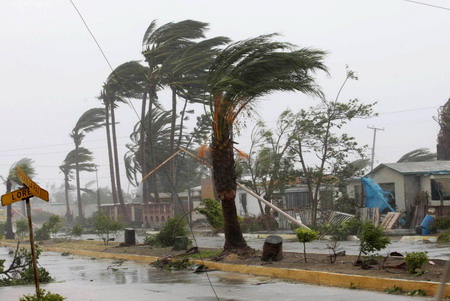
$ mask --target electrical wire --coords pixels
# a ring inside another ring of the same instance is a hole
[[[81,19],[85,26],[88,31],[95,42],[105,60],[110,68],[114,75],[114,70],[97,40],[87,24],[82,15],[72,0],[69,0]],[[177,192],[174,184],[165,167],[163,167],[163,170],[168,179],[174,193],[183,211],[185,211],[181,201]],[[145,131],[145,126],[143,122],[140,118],[132,102],[127,99],[127,104],[132,107],[133,110],[137,116],[139,121],[144,129]],[[207,271],[206,272],[207,278],[211,288],[217,300],[221,301],[220,300],[214,287]],[[192,235],[195,243],[198,248],[198,244],[196,238],[191,225],[188,223]],[[202,258],[201,253],[199,253],[200,260],[204,263],[203,256]],[[124,87],[120,81],[119,77],[116,77],[121,86]],[[148,140],[152,143],[151,139]],[[147,131],[144,132],[147,134]]]
[[[450,8],[434,5],[422,2],[409,0],[404,0],[402,1],[409,2],[417,4],[431,7],[445,10],[450,10]]]

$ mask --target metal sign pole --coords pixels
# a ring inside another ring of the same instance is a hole
[[[30,202],[30,198],[26,198],[26,204],[28,220],[29,232],[30,240],[29,238],[31,248],[32,256],[32,260],[34,276],[34,280],[36,289],[36,294],[39,299],[40,295],[39,279],[38,270],[38,269],[35,250],[34,237],[32,225],[31,210]]]

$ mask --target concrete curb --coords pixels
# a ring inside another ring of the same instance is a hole
[[[316,285],[330,286],[354,289],[360,289],[376,291],[383,291],[389,288],[398,287],[405,291],[422,290],[429,296],[433,296],[439,288],[440,283],[436,282],[418,281],[405,280],[390,278],[381,278],[355,275],[341,274],[325,272],[305,270],[278,268],[221,263],[217,262],[196,260],[191,261],[196,264],[203,264],[210,269],[215,269],[223,271],[271,277]],[[66,252],[71,254],[89,257],[130,260],[148,264],[157,261],[160,257],[141,255],[110,253],[95,251],[70,249],[44,246],[41,246],[41,250],[61,253]],[[450,285],[446,284],[444,296],[450,298]],[[0,246],[15,247],[15,244],[6,242],[0,242]]]

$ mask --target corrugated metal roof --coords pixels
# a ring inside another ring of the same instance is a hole
[[[428,161],[424,162],[412,162],[390,163],[386,163],[378,165],[375,169],[368,173],[368,175],[372,174],[384,167],[389,168],[403,174],[450,174],[450,161]]]

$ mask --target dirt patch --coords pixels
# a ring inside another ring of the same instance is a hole
[[[283,259],[276,262],[261,262],[261,251],[256,251],[253,256],[245,258],[231,254],[221,259],[222,262],[233,264],[264,266],[279,268],[298,269],[316,271],[321,271],[354,275],[361,275],[373,277],[393,278],[420,281],[430,281],[439,282],[445,265],[446,260],[434,260],[427,262],[417,274],[412,274],[405,270],[407,268],[401,265],[404,261],[401,257],[375,258],[379,263],[373,262],[365,266],[369,269],[363,269],[359,266],[353,264],[357,260],[357,256],[347,255],[337,257],[336,263],[331,263],[328,255],[320,254],[307,254],[307,260],[306,264],[302,253],[283,252]],[[122,246],[118,243],[114,242],[107,246],[98,241],[64,241],[60,242],[46,241],[42,245],[61,248],[74,249],[80,249],[112,253],[142,255],[162,257],[168,256],[175,257],[184,253],[179,251],[172,251],[171,248],[153,248],[147,245],[126,246]],[[203,258],[206,260],[212,260],[212,258]]]

